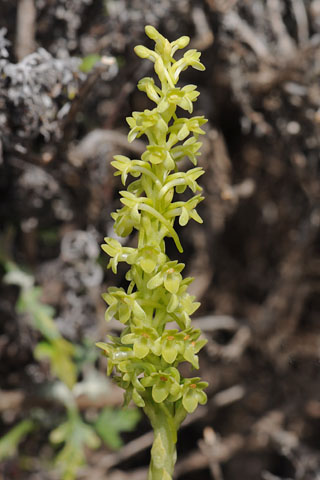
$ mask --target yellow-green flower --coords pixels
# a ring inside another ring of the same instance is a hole
[[[179,353],[181,353],[183,349],[183,338],[184,336],[183,332],[179,332],[175,329],[170,330],[165,330],[162,334],[162,336],[157,339],[155,343],[154,350],[155,353],[162,356],[167,363],[170,364],[174,363]]]
[[[208,341],[204,339],[199,339],[200,334],[201,336],[201,331],[197,329],[197,330],[193,329],[189,329],[184,332],[183,340],[184,344],[182,352],[182,356],[184,360],[188,361],[195,369],[199,369],[199,360],[197,354],[203,347]]]
[[[170,367],[165,370],[153,373],[149,376],[142,379],[141,382],[145,387],[152,387],[152,396],[153,400],[157,403],[161,403],[167,399],[167,398],[171,401],[175,401],[179,399],[182,395],[180,383],[180,375],[178,370],[174,367]]]
[[[160,249],[152,246],[146,246],[138,249],[134,262],[135,264],[140,266],[144,272],[149,274],[153,272],[156,268],[156,267],[160,266],[164,263],[166,259],[166,254],[162,253]],[[133,259],[129,258],[127,263],[131,264],[132,260]]]
[[[158,336],[157,332],[155,329],[148,327],[132,327],[132,333],[127,333],[121,337],[121,342],[126,345],[133,344],[133,353],[137,358],[142,359],[147,356],[149,352],[153,349],[154,343]]]
[[[122,362],[126,361],[134,356],[133,350],[130,348],[122,346],[118,339],[114,337],[109,336],[113,343],[107,343],[101,342],[97,343],[97,346],[102,349],[105,355],[108,359],[108,375],[110,375],[114,368]]]
[[[103,240],[105,240],[105,244],[101,245],[101,248],[111,257],[107,268],[112,268],[113,273],[117,273],[117,266],[119,262],[126,262],[129,256],[135,252],[135,249],[128,247],[123,247],[116,239],[107,237]]]
[[[159,273],[157,273],[154,277],[148,281],[147,287],[152,290],[162,285],[162,283],[167,291],[173,294],[177,293],[179,287],[182,280],[182,277],[180,273],[183,269],[185,265],[180,264],[176,261],[172,261],[166,263],[161,269]]]
[[[188,413],[192,413],[197,407],[199,402],[202,405],[206,403],[207,397],[203,390],[208,386],[208,383],[203,381],[198,377],[194,378],[187,378],[183,380],[183,385],[182,389],[183,391],[182,398],[182,402],[183,406]]]
[[[108,322],[112,317],[114,317],[121,322],[125,324],[132,317],[137,322],[145,320],[145,312],[136,299],[137,293],[129,294],[125,292],[123,288],[110,287],[107,293],[102,294],[103,298],[109,306],[109,307],[106,311],[105,317]]]

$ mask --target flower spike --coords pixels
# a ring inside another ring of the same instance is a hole
[[[207,121],[203,116],[185,117],[187,111],[190,115],[199,94],[195,85],[177,86],[180,74],[189,67],[202,71],[204,67],[200,60],[200,53],[193,49],[189,50],[177,61],[173,58],[177,50],[185,48],[189,42],[189,37],[183,36],[171,43],[152,26],[147,26],[145,30],[148,37],[155,42],[154,51],[142,45],[135,47],[135,52],[140,58],[152,61],[159,83],[149,76],[139,80],[138,87],[153,103],[153,109],[133,113],[127,119],[130,129],[128,136],[129,142],[144,135],[149,143],[140,159],[131,159],[123,155],[116,155],[112,164],[127,189],[120,192],[122,207],[112,214],[116,234],[124,238],[134,230],[138,230],[138,242],[136,247],[125,247],[115,238],[106,238],[102,248],[110,257],[108,266],[116,274],[119,261],[129,265],[126,277],[129,283],[128,289],[112,287],[102,296],[107,304],[106,321],[113,317],[125,325],[120,338],[110,337],[108,343],[97,343],[108,359],[108,372],[125,391],[125,404],[132,400],[139,407],[143,408],[150,420],[155,434],[155,438],[151,453],[149,480],[171,480],[176,456],[175,449],[176,433],[184,417],[206,402],[205,390],[207,383],[198,378],[183,378],[178,369],[180,362],[188,362],[193,369],[199,369],[198,353],[207,341],[201,337],[201,331],[191,327],[191,315],[200,306],[186,290],[192,279],[182,277],[184,264],[170,260],[166,253],[166,238],[171,237],[181,253],[182,247],[175,226],[185,226],[190,219],[203,222],[195,207],[204,199],[198,192],[202,190],[197,181],[205,171],[196,165],[201,145],[197,138],[206,132],[201,128]],[[178,164],[186,156],[194,166],[186,172],[178,171]],[[182,201],[175,197],[186,191],[192,194],[188,200]],[[168,322],[174,322],[178,328],[167,328]]]

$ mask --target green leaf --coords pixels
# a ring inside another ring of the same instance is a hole
[[[94,425],[97,432],[103,440],[106,445],[115,450],[120,448],[123,444],[120,434],[122,432],[126,432],[134,430],[141,417],[138,409],[126,409],[118,410],[106,407],[102,411],[99,416]]]
[[[83,422],[77,411],[70,411],[68,420],[50,433],[50,441],[55,444],[64,443],[63,447],[55,458],[55,463],[61,473],[62,480],[75,480],[79,468],[86,463],[85,448],[87,447],[93,449],[99,448],[100,440],[94,431],[93,427]]]
[[[30,420],[23,420],[15,426],[7,433],[0,439],[0,461],[4,460],[16,454],[16,452],[19,444],[27,434],[31,432],[35,428],[35,424]]]
[[[29,313],[33,327],[40,331],[40,332],[46,339],[51,340],[58,338],[61,336],[53,319],[54,309],[50,306],[42,303],[40,299],[42,292],[41,288],[37,287],[31,287],[33,288],[22,290],[17,303],[17,311],[20,313]]]
[[[34,348],[34,354],[36,359],[48,358],[50,363],[50,367],[53,375],[55,375],[71,389],[75,384],[77,376],[77,371],[76,366],[73,360],[73,356],[75,351],[74,346],[69,342],[61,337],[55,340],[50,343],[46,342],[41,342]]]

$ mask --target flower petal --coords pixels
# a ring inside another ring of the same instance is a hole
[[[147,344],[139,340],[134,343],[133,350],[136,357],[140,359],[144,358],[149,352],[150,349],[149,348]]]
[[[155,384],[152,389],[152,394],[153,400],[157,403],[161,403],[167,398],[169,394],[169,390],[167,385],[166,385],[164,381],[162,386],[160,383],[160,382],[156,384]]]
[[[162,356],[166,362],[170,363],[170,364],[174,362],[177,356],[177,350],[174,342],[169,341],[171,342],[166,342],[167,343],[165,347],[162,348]]]
[[[152,290],[160,286],[163,282],[163,275],[160,271],[159,273],[154,276],[154,277],[149,280],[147,284],[147,288]]]
[[[147,258],[145,257],[140,260],[140,265],[143,271],[147,273],[151,273],[155,269],[156,265],[156,260],[152,258]]]
[[[182,403],[184,407],[188,413],[192,413],[196,408],[198,404],[198,401],[197,396],[194,391],[188,390],[184,395],[182,401]]]
[[[177,292],[179,288],[181,279],[181,275],[180,275],[176,273],[172,273],[165,276],[164,283],[165,288],[171,293],[173,294],[177,293]]]
[[[172,294],[169,302],[167,306],[167,312],[169,313],[173,313],[171,312],[175,311],[179,304],[179,300],[177,296],[177,295]]]

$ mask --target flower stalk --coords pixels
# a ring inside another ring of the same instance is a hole
[[[159,80],[159,85],[150,76],[139,80],[138,87],[157,105],[153,109],[134,113],[127,119],[130,129],[128,137],[129,143],[145,134],[149,143],[140,159],[131,159],[122,155],[116,155],[112,163],[124,186],[130,176],[134,178],[125,190],[120,191],[122,207],[112,214],[115,233],[121,237],[129,236],[133,229],[138,230],[138,242],[136,248],[123,246],[114,238],[106,238],[102,248],[110,257],[109,266],[116,275],[119,262],[126,262],[130,266],[126,274],[127,289],[112,287],[103,296],[108,306],[106,313],[106,321],[114,317],[126,326],[119,337],[108,336],[108,343],[97,343],[108,358],[108,372],[125,391],[125,405],[132,400],[137,406],[143,408],[150,421],[154,431],[154,436],[148,480],[172,480],[176,454],[177,432],[185,416],[195,410],[198,404],[207,402],[204,390],[208,385],[198,377],[184,379],[177,368],[181,362],[188,362],[194,370],[199,368],[198,353],[206,342],[201,336],[200,330],[192,328],[190,317],[200,305],[186,290],[193,279],[182,277],[183,264],[169,259],[166,253],[166,237],[172,238],[179,252],[183,250],[174,225],[177,218],[179,226],[185,226],[191,219],[203,223],[195,208],[203,198],[198,192],[202,190],[197,181],[204,172],[202,168],[196,166],[201,144],[198,140],[198,136],[205,133],[201,127],[207,121],[203,116],[177,117],[181,110],[193,114],[193,105],[199,94],[195,85],[176,87],[181,73],[190,66],[198,70],[204,70],[198,51],[189,49],[178,61],[174,60],[174,54],[188,45],[189,37],[184,36],[170,43],[152,25],[145,28],[148,37],[156,43],[154,51],[141,45],[135,47],[135,52],[139,57],[151,60]],[[193,163],[195,167],[185,172],[178,170],[179,161],[186,157]],[[183,193],[188,187],[195,194],[187,201],[176,200],[175,195]],[[178,328],[166,328],[169,322]]]

